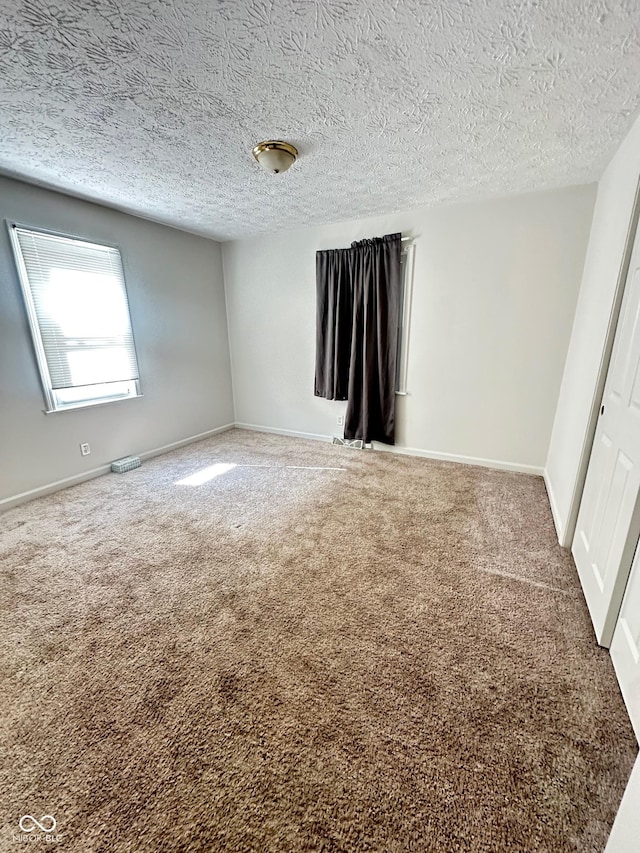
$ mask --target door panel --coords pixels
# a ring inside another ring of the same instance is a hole
[[[622,600],[640,527],[640,232],[636,232],[622,305],[603,396],[601,411],[587,473],[572,549],[598,641],[602,646],[609,646]]]
[[[640,363],[637,367],[633,385],[630,404],[636,413],[636,415],[640,415]]]
[[[599,522],[593,552],[593,569],[601,589],[603,590],[613,565],[614,570],[619,563],[620,555],[619,550],[620,540],[618,528],[629,516],[626,506],[629,500],[635,498],[633,476],[633,462],[619,449],[617,455],[613,462],[613,469],[609,478],[603,480],[602,494],[604,498],[597,521]]]
[[[636,553],[632,566],[611,645],[611,655],[625,703],[637,738],[640,742],[640,549],[636,549]]]

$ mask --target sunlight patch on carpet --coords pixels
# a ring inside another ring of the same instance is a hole
[[[176,485],[198,486],[208,482],[215,478],[224,474],[236,467],[236,463],[218,463],[207,467],[199,471],[176,482]]]

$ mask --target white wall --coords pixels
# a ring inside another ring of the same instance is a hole
[[[0,178],[0,218],[118,245],[122,253],[144,397],[80,410],[43,415],[44,402],[6,226],[0,230],[0,501],[95,468],[123,455],[148,451],[212,429],[233,421],[233,412],[225,304],[220,244],[108,209],[9,179]],[[80,456],[79,442],[90,442],[91,456]]]
[[[600,401],[601,391],[598,387],[598,379],[603,361],[608,330],[611,319],[640,170],[640,119],[638,119],[606,169],[598,185],[597,197],[582,281],[552,434],[546,468],[546,480],[560,543],[568,545],[573,532],[591,445],[593,424]]]
[[[346,406],[313,396],[315,329],[315,251],[349,245],[353,240],[398,231],[416,236],[414,291],[409,358],[408,397],[398,399],[397,445],[423,452],[483,460],[524,470],[544,466],[585,254],[596,186],[584,186],[475,204],[449,206],[223,243],[223,254],[237,422],[309,434],[329,435],[336,432],[336,417]]]

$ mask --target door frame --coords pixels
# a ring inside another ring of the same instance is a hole
[[[629,267],[637,230],[640,226],[640,177],[637,183],[621,264],[619,271],[601,360],[595,387],[578,469],[572,492],[566,526],[560,544],[564,548],[571,549],[574,536],[592,450],[606,383]]]

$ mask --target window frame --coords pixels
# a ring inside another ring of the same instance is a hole
[[[132,387],[136,393],[119,394],[111,396],[94,397],[76,402],[64,404],[56,400],[56,391],[53,387],[30,283],[27,269],[17,235],[17,228],[39,234],[61,238],[88,245],[108,248],[117,251],[120,261],[127,299],[129,322],[137,362],[137,349],[127,290],[127,281],[122,253],[118,245],[81,236],[30,225],[7,219],[6,223],[23,301],[27,317],[32,344],[39,372],[45,404],[44,414],[52,414],[67,411],[89,408],[143,397],[140,378],[121,381]],[[90,385],[77,385],[70,388],[90,388]]]

